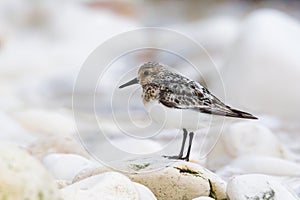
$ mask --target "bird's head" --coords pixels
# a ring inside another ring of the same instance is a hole
[[[150,83],[155,79],[156,79],[159,74],[163,69],[163,66],[157,63],[155,63],[149,62],[144,64],[139,68],[138,72],[138,76],[130,81],[120,86],[119,87],[119,88],[123,88],[138,83],[143,86],[144,85]]]

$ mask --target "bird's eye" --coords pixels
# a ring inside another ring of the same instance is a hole
[[[142,73],[146,76],[149,75],[149,71],[144,71],[144,73]]]

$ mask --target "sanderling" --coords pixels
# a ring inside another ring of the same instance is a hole
[[[144,64],[138,69],[138,77],[120,86],[119,88],[123,88],[138,83],[141,85],[143,90],[142,97],[145,108],[153,120],[167,127],[174,128],[183,129],[183,138],[179,156],[169,156],[168,158],[182,159],[188,161],[192,144],[194,133],[193,131],[197,130],[210,124],[213,116],[223,116],[250,119],[258,119],[251,114],[238,110],[232,108],[222,102],[204,87],[198,83],[180,74],[173,71],[170,67],[157,63],[148,62]],[[183,157],[184,148],[188,132],[187,130],[191,131],[189,134],[189,143],[187,153],[185,157]]]

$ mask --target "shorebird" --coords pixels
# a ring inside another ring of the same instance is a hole
[[[176,159],[189,160],[192,143],[194,135],[194,131],[207,126],[215,116],[224,117],[229,117],[251,119],[257,119],[256,117],[249,113],[232,108],[221,101],[204,87],[197,82],[190,79],[176,72],[168,66],[158,63],[149,62],[144,64],[139,68],[137,77],[130,81],[118,87],[123,88],[135,84],[140,84],[143,90],[142,97],[145,108],[153,120],[167,127],[174,128],[183,129],[183,137],[180,151],[178,156],[165,156],[169,158]],[[189,129],[189,142],[186,156],[183,157],[184,149],[188,133]]]

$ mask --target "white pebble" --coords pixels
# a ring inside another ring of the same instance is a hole
[[[73,178],[81,171],[85,169],[93,166],[97,164],[79,155],[73,154],[49,154],[43,158],[43,163],[48,170],[53,174],[55,178],[61,180],[65,180],[69,182],[72,182]]]
[[[257,155],[274,157],[292,160],[296,157],[288,149],[283,146],[274,134],[267,128],[258,122],[252,122],[245,121],[234,123],[228,126],[223,133],[215,146],[208,156],[207,159],[207,165],[209,169],[216,170],[222,167],[230,162],[236,158],[240,156],[249,155]]]
[[[227,190],[227,194],[230,200],[242,200],[257,199],[261,199],[284,200],[282,199],[294,200],[299,199],[287,189],[283,184],[281,180],[278,178],[270,176],[258,174],[248,174],[250,175],[245,175],[233,177],[228,183]]]
[[[217,171],[218,174],[232,174],[239,173],[237,174],[257,173],[273,175],[284,176],[300,176],[300,165],[294,162],[278,158],[265,156],[258,156],[251,155],[247,156],[243,156],[239,157],[223,168]]]
[[[134,182],[134,184],[138,191],[139,192],[140,200],[156,200],[156,198],[154,194],[152,193],[150,189],[145,186],[141,184],[137,183]]]
[[[139,200],[139,193],[135,186],[133,182],[131,182],[129,178],[119,173],[115,172],[107,172],[87,178],[73,184],[62,189],[61,190],[64,200],[96,200],[100,199],[111,200],[119,199],[128,200]]]
[[[1,143],[0,146],[0,183],[1,187],[0,192],[0,199],[11,200],[21,199],[40,200],[60,200],[60,195],[55,182],[51,175],[45,169],[40,163],[40,162],[32,157],[27,153],[20,149],[12,145],[5,144]]]

